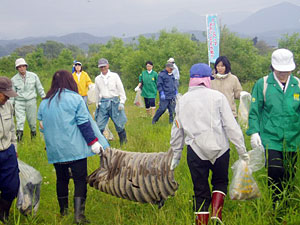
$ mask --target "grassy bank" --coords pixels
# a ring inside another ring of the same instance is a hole
[[[175,196],[168,199],[160,210],[156,205],[136,203],[114,197],[99,191],[88,186],[88,195],[86,207],[86,215],[92,224],[111,224],[150,225],[192,224],[194,220],[192,205],[193,188],[186,160],[186,147],[183,152],[183,157],[179,165],[175,171],[175,179],[179,184],[179,188]],[[9,224],[58,224],[65,225],[73,223],[73,204],[72,200],[73,192],[73,183],[71,180],[69,198],[70,207],[70,214],[62,219],[59,214],[59,207],[56,198],[56,179],[53,165],[49,164],[48,165],[44,142],[40,136],[31,141],[27,123],[24,135],[24,140],[19,145],[18,150],[20,159],[34,167],[41,172],[43,179],[40,204],[39,209],[36,216],[24,216],[19,213],[15,207],[12,208]],[[267,173],[266,169],[262,169],[254,174],[261,192],[261,198],[247,201],[231,201],[227,195],[223,212],[224,224],[262,225],[273,224],[300,224],[300,201],[300,187],[299,170],[297,174],[294,185],[294,191],[291,195],[288,206],[279,206],[273,211],[270,193],[267,184]],[[140,152],[154,152],[167,151],[169,147],[169,143],[171,126],[168,122],[168,115],[166,112],[155,126],[151,125],[151,118],[147,117],[145,109],[139,108],[133,105],[134,95],[133,91],[126,91],[128,99],[125,106],[126,113],[128,120],[126,127],[128,138],[128,142],[122,149],[127,151]],[[99,156],[88,157],[88,170],[89,174],[99,167]],[[111,121],[109,125],[116,139],[110,142],[111,146],[119,149],[119,139]],[[238,158],[235,148],[231,145],[230,167]],[[251,150],[249,137],[245,136],[246,140],[247,149]],[[246,91],[250,91],[250,84],[245,87]],[[230,169],[229,173],[230,181],[232,176],[232,170]],[[94,106],[90,106],[91,112],[95,110]]]

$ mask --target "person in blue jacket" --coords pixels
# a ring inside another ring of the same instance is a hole
[[[98,129],[96,124],[91,117],[84,101],[78,93],[77,85],[73,78],[71,73],[65,70],[60,70],[54,73],[50,89],[41,103],[38,112],[38,119],[40,122],[40,129],[44,135],[48,160],[49,163],[53,163],[56,172],[57,180],[56,186],[57,196],[60,208],[60,212],[62,216],[66,214],[68,210],[68,185],[71,173],[74,183],[75,189],[74,192],[74,205],[75,223],[80,224],[89,223],[84,214],[87,191],[87,185],[86,181],[87,173],[87,157],[96,154],[101,154],[109,145]]]
[[[161,71],[159,75],[158,74],[157,88],[159,95],[160,98],[159,107],[154,116],[152,120],[152,124],[155,124],[159,119],[164,112],[165,112],[167,108],[169,112],[169,123],[172,123],[173,121],[175,109],[175,99],[178,92],[176,87],[175,78],[172,72],[175,66],[171,63],[167,63],[165,69],[166,70]]]

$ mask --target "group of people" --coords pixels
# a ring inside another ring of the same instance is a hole
[[[108,60],[103,58],[98,61],[100,73],[95,80],[96,104],[95,122],[91,117],[87,105],[87,92],[93,83],[87,74],[82,69],[82,62],[75,61],[73,74],[65,70],[55,71],[50,89],[46,94],[37,75],[26,70],[28,65],[23,58],[15,60],[18,72],[11,80],[6,77],[0,77],[0,107],[2,126],[0,134],[1,143],[0,150],[0,221],[7,221],[12,201],[17,195],[20,182],[18,174],[17,153],[17,141],[22,141],[25,117],[26,113],[31,131],[32,139],[36,134],[36,91],[43,99],[38,110],[37,118],[45,140],[48,162],[54,164],[57,179],[56,184],[57,197],[62,217],[68,213],[68,186],[71,175],[74,181],[74,212],[75,222],[79,224],[90,222],[85,218],[85,205],[87,194],[86,178],[87,174],[87,157],[101,153],[110,146],[102,134],[109,119],[112,119],[120,139],[120,144],[126,143],[127,139],[125,124],[127,120],[124,109],[126,94],[121,80],[118,74],[110,71]],[[222,211],[228,186],[228,173],[230,152],[229,140],[234,144],[241,160],[249,162],[250,158],[245,146],[243,133],[236,120],[237,115],[235,102],[240,96],[242,89],[237,77],[231,73],[230,61],[224,56],[220,56],[215,62],[215,74],[207,64],[199,63],[192,66],[190,70],[189,90],[175,103],[175,98],[178,92],[179,80],[179,72],[173,58],[169,59],[163,71],[158,74],[154,70],[152,61],[146,61],[146,69],[139,77],[139,83],[135,90],[141,89],[146,105],[146,112],[153,116],[152,123],[155,124],[168,107],[170,115],[169,122],[173,123],[170,142],[173,153],[171,167],[172,171],[178,166],[184,145],[187,145],[187,160],[194,187],[196,224],[207,225],[210,218],[222,223]],[[272,192],[274,207],[281,199],[284,188],[292,189],[289,180],[294,178],[296,171],[295,166],[300,145],[300,80],[292,75],[295,65],[292,52],[286,49],[278,49],[272,53],[270,74],[258,80],[252,89],[252,100],[249,115],[249,128],[246,133],[251,136],[251,146],[254,148],[262,145],[268,152],[267,166],[268,170],[268,183]],[[159,108],[155,113],[155,101],[157,90],[159,94]],[[17,130],[15,133],[14,112],[17,120]],[[209,181],[209,170],[212,170],[211,180]],[[209,182],[213,188],[211,193]]]

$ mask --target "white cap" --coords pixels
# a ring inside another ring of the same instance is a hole
[[[167,62],[172,63],[176,62],[175,61],[174,58],[169,58]]]
[[[17,60],[16,58],[15,65],[16,70],[17,68],[18,67],[22,65],[24,65],[28,66],[28,65],[24,59],[25,58],[18,58]]]
[[[293,55],[293,54],[290,50],[286,49],[276,49],[272,54],[271,62],[272,66],[275,70],[283,72],[288,71],[292,71],[294,70],[296,66],[294,62]]]

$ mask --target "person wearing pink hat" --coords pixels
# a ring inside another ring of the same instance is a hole
[[[196,225],[207,225],[209,220],[209,208],[211,204],[211,219],[222,223],[222,210],[228,186],[228,174],[230,151],[228,138],[235,145],[240,158],[248,162],[249,156],[245,147],[243,134],[233,115],[229,104],[225,96],[220,92],[210,88],[212,76],[210,67],[207,64],[199,63],[192,66],[190,70],[190,79],[188,92],[181,97],[176,105],[176,115],[171,132],[170,144],[173,151],[173,158],[171,164],[172,171],[179,163],[184,145],[187,144],[187,161],[191,175],[194,187],[194,195],[195,199],[194,210],[196,217]],[[210,182],[212,187],[212,195],[209,183],[209,173],[211,169],[212,175]]]
[[[246,133],[251,136],[251,145],[253,149],[262,144],[268,153],[267,167],[268,169],[268,182],[269,186],[272,191],[273,207],[276,207],[276,202],[282,200],[284,190],[290,191],[290,182],[295,176],[296,171],[297,151],[299,151],[300,145],[300,82],[298,78],[293,76],[292,72],[296,66],[293,57],[293,53],[287,49],[277,49],[272,53],[271,64],[271,72],[266,76],[258,80],[255,84],[252,91],[252,100],[249,113],[249,127]]]

